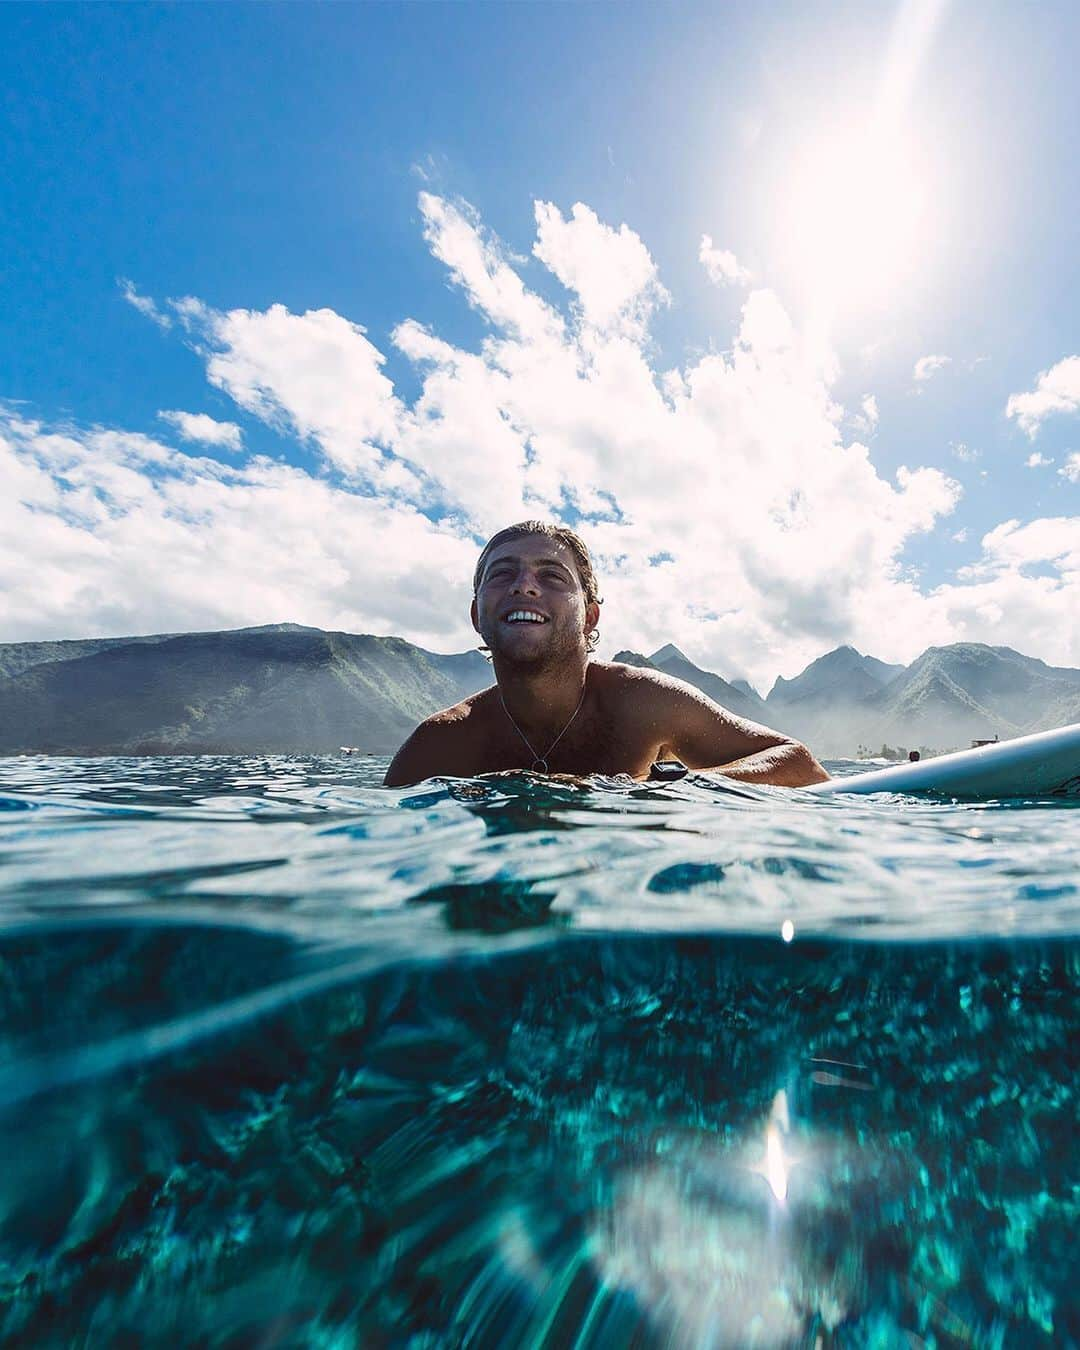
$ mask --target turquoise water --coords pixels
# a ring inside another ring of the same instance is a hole
[[[1075,1251],[1080,1202],[1076,1133],[1080,800],[991,804],[832,796],[725,786],[702,775],[662,788],[599,779],[584,786],[519,776],[382,791],[380,759],[0,759],[0,1337],[4,1346],[851,1347],[1067,1346],[1080,1344]]]

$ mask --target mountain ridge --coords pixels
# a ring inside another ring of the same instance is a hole
[[[336,749],[343,742],[374,753],[391,754],[422,718],[492,684],[491,667],[478,652],[433,653],[399,638],[331,631],[285,622],[234,630],[0,644],[0,753],[311,753]],[[778,679],[765,700],[748,684],[699,667],[671,642],[647,656],[623,650],[614,659],[683,679],[738,715],[803,739],[819,756],[838,757],[887,742],[940,750],[1080,721],[1080,670],[1049,665],[1010,648],[968,643],[929,648],[907,667],[892,666],[845,644],[818,658],[792,679]]]
[[[66,660],[43,660],[0,682],[0,753],[300,753],[334,749],[344,740],[376,753],[392,753],[417,723],[438,707],[449,706],[490,683],[490,669],[479,652],[445,655],[427,652],[403,640],[277,625],[215,633],[161,635],[160,641],[110,644]]]

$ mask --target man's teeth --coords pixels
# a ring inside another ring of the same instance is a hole
[[[506,622],[519,622],[524,621],[536,623],[543,623],[547,620],[542,616],[531,611],[518,610],[510,613],[507,617]]]

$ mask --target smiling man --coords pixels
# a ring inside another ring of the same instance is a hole
[[[484,546],[475,571],[471,621],[490,652],[497,684],[425,719],[398,751],[385,777],[387,787],[407,786],[436,775],[467,777],[506,770],[532,770],[544,773],[628,775],[645,780],[657,761],[675,758],[691,769],[714,769],[738,781],[800,787],[829,777],[805,745],[758,724],[737,717],[688,684],[653,670],[590,660],[598,636],[599,596],[589,553],[580,538],[568,528],[530,521],[501,530]]]

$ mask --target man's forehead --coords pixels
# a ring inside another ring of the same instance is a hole
[[[493,549],[485,563],[485,571],[497,561],[526,559],[535,563],[546,561],[556,562],[572,571],[575,571],[573,554],[569,548],[560,541],[541,535],[523,536],[507,541]]]

